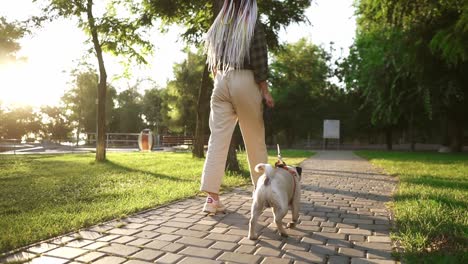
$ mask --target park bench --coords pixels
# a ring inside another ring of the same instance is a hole
[[[180,145],[192,146],[193,144],[193,136],[179,136],[167,135],[163,135],[161,145],[165,147],[182,146]]]

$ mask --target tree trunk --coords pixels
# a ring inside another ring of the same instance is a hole
[[[205,65],[197,103],[197,116],[195,133],[194,140],[194,144],[192,152],[192,157],[204,158],[204,146],[206,130],[206,126],[209,115],[209,105],[212,86],[212,82],[210,78],[209,73],[208,65]],[[212,21],[214,21],[218,12],[222,9],[223,1],[221,0],[213,0],[212,17]]]
[[[236,141],[234,136],[232,136],[228,153],[227,161],[226,162],[226,166],[225,170],[227,171],[234,172],[240,172],[240,168],[239,163],[237,158],[236,147]]]
[[[452,116],[448,116],[448,129],[449,143],[450,141],[449,147],[451,152],[461,152],[463,147],[463,123],[458,121],[456,117]]]
[[[391,127],[387,127],[385,130],[386,147],[387,150],[390,151],[392,150],[392,129]]]
[[[208,65],[205,65],[201,84],[198,98],[196,127],[194,140],[194,144],[192,152],[192,157],[204,158],[204,146],[206,130],[207,121],[209,116],[209,103],[211,91],[212,83],[209,74]]]
[[[98,59],[99,71],[98,97],[97,104],[97,135],[96,150],[96,154],[95,161],[106,161],[106,97],[107,81],[106,83],[107,76],[104,64],[103,56],[101,46],[98,38],[98,34],[97,29],[95,24],[95,20],[92,13],[93,0],[87,0],[87,12],[89,27],[91,33],[94,46],[97,58]]]
[[[410,147],[410,151],[414,152],[415,151],[415,147],[416,141],[415,143],[414,128],[414,116],[413,111],[410,116],[408,131],[409,135]]]

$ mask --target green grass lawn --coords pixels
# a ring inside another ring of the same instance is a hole
[[[468,155],[461,154],[393,152],[358,151],[357,154],[368,159],[374,164],[382,168],[388,173],[398,176],[400,180],[399,188],[394,197],[393,210],[395,214],[397,230],[392,234],[393,238],[400,241],[406,252],[403,256],[409,263],[468,263]]]
[[[0,156],[0,253],[38,241],[111,219],[122,217],[135,212],[199,194],[200,177],[204,160],[191,158],[191,153],[108,153],[108,161],[104,163],[94,163],[94,154],[89,154]],[[243,171],[241,175],[231,174],[224,177],[222,189],[225,191],[233,187],[252,184],[247,169],[246,155],[242,153],[238,155]],[[285,150],[281,152],[287,164],[296,164],[313,154],[313,152]],[[271,163],[275,158],[275,154],[271,153]]]

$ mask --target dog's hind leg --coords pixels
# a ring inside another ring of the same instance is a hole
[[[248,238],[251,240],[255,240],[257,239],[256,226],[258,219],[258,218],[261,214],[263,209],[263,205],[259,205],[261,204],[257,201],[255,201],[252,203],[251,212],[251,216],[249,224],[249,233]]]
[[[293,202],[291,206],[292,217],[292,221],[288,223],[287,227],[290,228],[294,228],[296,225],[298,221],[299,215],[299,203],[297,202]]]
[[[280,206],[274,206],[273,208],[274,220],[277,226],[279,232],[281,236],[286,237],[288,236],[286,231],[284,228],[282,220],[284,218],[288,211],[288,207]]]

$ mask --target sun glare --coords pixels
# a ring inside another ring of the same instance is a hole
[[[47,67],[38,67],[29,63],[26,61],[21,61],[0,66],[0,100],[2,104],[14,106],[25,105],[39,106],[48,104],[51,105],[56,104],[57,100],[57,95],[50,92],[51,90],[46,87],[53,84],[53,80],[47,80]]]

